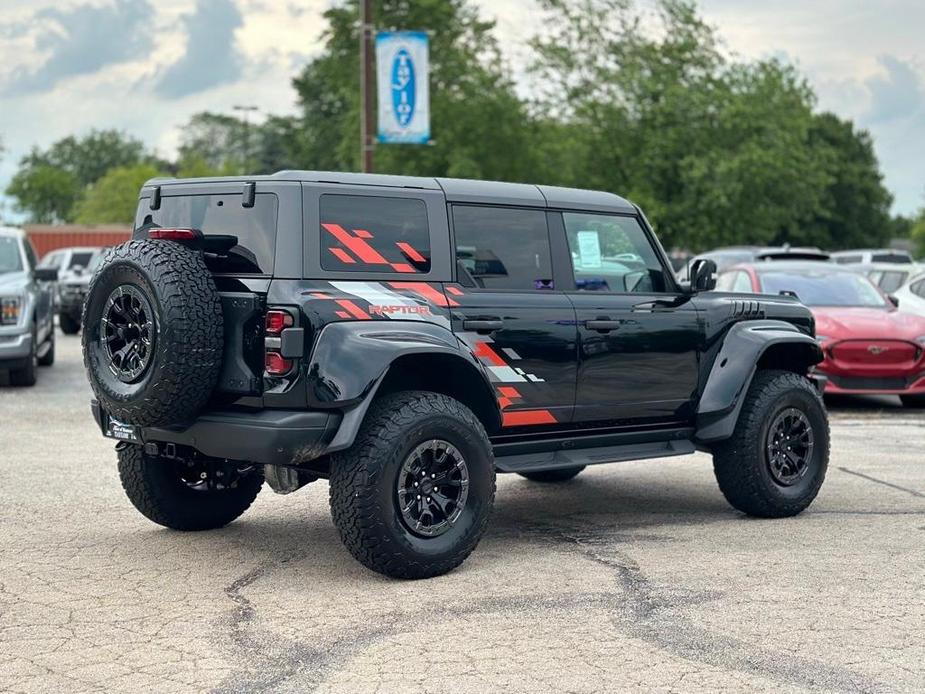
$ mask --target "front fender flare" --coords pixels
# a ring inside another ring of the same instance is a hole
[[[737,323],[727,332],[721,348],[714,361],[697,410],[695,439],[700,442],[712,442],[729,438],[733,432],[747,392],[757,370],[758,363],[768,350],[779,345],[794,345],[794,366],[803,372],[823,360],[822,350],[814,338],[801,332],[790,323],[776,320],[755,320]]]

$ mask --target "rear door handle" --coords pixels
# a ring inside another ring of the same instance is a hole
[[[594,330],[599,332],[604,333],[619,329],[621,326],[621,321],[606,319],[597,319],[593,320],[589,320],[585,321],[585,327],[590,330]]]
[[[474,331],[480,334],[488,334],[502,329],[503,325],[503,320],[496,318],[491,319],[468,319],[463,321],[463,330]]]

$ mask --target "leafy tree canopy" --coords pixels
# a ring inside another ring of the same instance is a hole
[[[19,211],[28,213],[33,221],[39,223],[56,223],[72,221],[72,208],[81,195],[81,188],[75,175],[67,170],[47,165],[38,165],[21,170],[15,175],[7,189],[7,194],[16,199],[16,207]]]
[[[153,164],[139,164],[131,167],[118,167],[111,169],[88,189],[83,198],[76,204],[74,221],[81,224],[133,223],[140,189],[146,180],[163,174]]]

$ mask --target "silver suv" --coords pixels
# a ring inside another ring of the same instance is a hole
[[[9,370],[12,385],[30,386],[35,384],[37,365],[51,365],[54,361],[54,297],[57,268],[36,268],[36,256],[30,242],[22,231],[14,228],[0,227],[0,370]]]

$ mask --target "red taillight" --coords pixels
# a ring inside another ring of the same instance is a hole
[[[265,363],[266,372],[271,375],[283,375],[287,373],[291,370],[293,364],[292,360],[283,358],[281,354],[277,352],[266,352]]]
[[[266,313],[265,326],[266,332],[271,335],[277,335],[281,333],[283,329],[294,325],[293,317],[287,312],[280,310],[271,310]]]
[[[154,228],[147,231],[148,238],[157,239],[179,241],[192,241],[201,238],[201,232],[195,229],[183,228]]]

